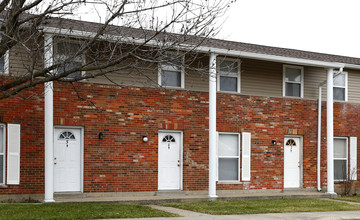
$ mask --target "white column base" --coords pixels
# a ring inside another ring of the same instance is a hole
[[[47,203],[54,203],[56,201],[54,200],[45,200],[42,202]]]
[[[219,196],[215,195],[208,195],[209,198],[217,198]]]

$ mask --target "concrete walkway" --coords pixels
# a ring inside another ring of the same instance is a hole
[[[92,194],[65,194],[55,196],[55,201],[59,203],[70,202],[110,202],[127,203],[150,204],[157,204],[167,202],[203,201],[210,200],[244,200],[267,199],[292,198],[330,198],[330,195],[325,193],[319,192],[309,192],[303,191],[299,192],[297,191],[293,192],[292,191],[288,192],[275,192],[271,193],[269,192],[247,193],[227,193],[223,194],[219,193],[217,198],[209,198],[206,194],[197,195],[165,194],[160,196],[148,195],[138,196],[140,195],[124,195],[98,194],[100,195]]]
[[[180,217],[175,217],[171,218],[167,217],[157,218],[136,218],[138,219],[132,218],[127,220],[162,220],[166,219],[181,220],[235,220],[261,220],[266,219],[273,220],[290,219],[311,220],[315,220],[324,219],[328,220],[349,219],[360,219],[360,211],[337,211],[333,212],[312,212],[290,213],[281,213],[259,214],[255,214],[233,215],[201,215],[197,216],[195,215]],[[123,220],[125,219],[120,219]]]
[[[294,219],[309,220],[328,219],[332,220],[343,219],[360,219],[360,211],[343,211],[321,212],[306,212],[284,213],[278,213],[256,214],[228,215],[212,215],[201,213],[194,212],[170,207],[166,207],[155,205],[149,205],[150,207],[182,216],[183,217],[176,217],[170,218],[166,217],[158,218],[138,218],[138,220],[142,219],[143,220],[149,219],[154,220],[174,219],[179,220],[231,220],[235,219],[240,220],[259,220],[268,219],[272,220],[285,219]],[[351,202],[336,200],[330,200],[332,201],[343,202],[351,204],[358,204],[360,203]]]

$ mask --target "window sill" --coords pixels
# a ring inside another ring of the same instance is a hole
[[[342,184],[348,180],[334,180],[334,183],[337,184]]]
[[[223,94],[227,94],[240,95],[240,92],[225,91],[224,91],[217,91],[217,93]]]
[[[346,103],[348,101],[346,100],[334,100],[336,99],[332,100],[335,102]]]
[[[3,188],[5,189],[8,188],[8,185],[4,184],[0,184],[0,189]]]
[[[303,97],[289,96],[283,96],[283,98],[297,99],[305,99]]]
[[[164,89],[179,90],[185,90],[185,88],[181,87],[166,86],[159,86],[160,89]]]
[[[217,184],[243,184],[243,182],[239,181],[218,181]]]

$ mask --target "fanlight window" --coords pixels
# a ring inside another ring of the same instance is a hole
[[[286,143],[287,144],[285,145],[290,147],[290,151],[292,152],[292,148],[295,147],[296,147],[296,143],[293,139],[289,139]]]
[[[75,140],[75,137],[72,132],[66,131],[65,131],[61,133],[59,137],[59,140],[65,140],[63,139],[68,140],[70,139],[71,140]]]
[[[296,147],[296,143],[293,139],[289,139],[286,143],[286,146],[294,147],[292,146]]]
[[[163,138],[162,142],[175,142],[175,138],[171,135],[167,135]]]

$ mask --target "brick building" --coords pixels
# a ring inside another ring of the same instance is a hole
[[[133,192],[155,194],[159,191],[169,190],[216,195],[216,190],[266,190],[279,191],[290,188],[305,190],[322,190],[332,193],[350,180],[357,184],[358,154],[357,139],[360,134],[360,59],[295,50],[240,43],[207,38],[195,51],[200,55],[186,68],[167,63],[151,64],[139,74],[114,74],[111,82],[103,77],[85,80],[75,83],[57,82],[40,85],[24,90],[19,94],[0,101],[0,194],[4,199],[17,195],[41,197],[51,202],[54,193],[70,192],[83,193],[120,193]],[[59,36],[72,38],[70,45],[75,46],[84,32],[90,33],[96,24],[64,20],[60,29],[55,23],[44,29],[44,39],[51,39],[50,56],[61,53],[63,44],[56,42]],[[16,47],[3,58],[2,81],[22,72],[27,60],[21,47]],[[194,63],[198,63],[205,71],[197,73]],[[125,32],[129,35],[137,34],[137,29]]]

